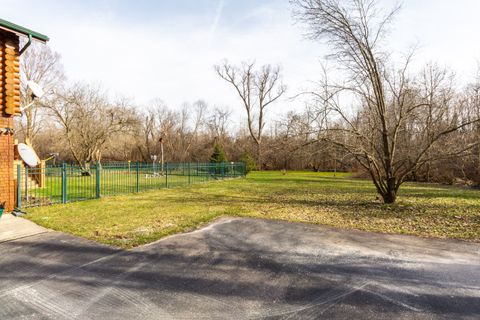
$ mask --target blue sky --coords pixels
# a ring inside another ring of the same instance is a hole
[[[319,60],[328,53],[328,49],[320,44],[310,42],[302,37],[303,29],[292,21],[288,0],[181,0],[169,1],[85,0],[81,1],[39,0],[0,0],[0,17],[46,34],[51,38],[49,45],[61,54],[67,75],[73,81],[79,80],[100,83],[113,95],[120,94],[133,98],[140,104],[146,104],[154,98],[160,98],[173,107],[178,107],[185,101],[206,100],[210,105],[227,106],[235,110],[240,108],[240,103],[232,90],[215,75],[212,65],[226,58],[233,63],[254,59],[259,63],[279,64],[283,67],[284,80],[289,89],[288,96],[292,96],[311,85],[311,81],[316,80],[320,70]],[[453,68],[464,82],[474,77],[480,55],[480,41],[476,41],[476,34],[480,29],[480,19],[476,18],[480,10],[480,0],[404,0],[402,9],[393,26],[388,46],[397,52],[406,51],[412,44],[419,44],[420,48],[417,54],[416,67],[430,60]],[[284,99],[272,107],[271,114],[279,114],[293,108],[302,108],[301,104]],[[381,5],[391,6],[396,0],[380,0]]]

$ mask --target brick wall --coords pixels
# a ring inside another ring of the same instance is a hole
[[[13,108],[18,109],[20,102],[20,83],[18,53],[18,37],[11,33],[0,30],[0,202],[6,201],[6,211],[12,211],[15,205],[14,192],[14,176],[13,172],[14,150],[14,137],[12,132],[4,132],[4,128],[13,128],[13,117],[5,112],[9,108]]]
[[[13,210],[15,204],[14,193],[15,192],[14,187],[13,162],[14,160],[14,138],[12,134],[0,134],[0,202],[7,202],[6,210],[9,211]],[[9,127],[9,128],[13,127],[13,118],[0,117],[0,128]]]

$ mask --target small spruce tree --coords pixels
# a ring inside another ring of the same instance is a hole
[[[211,163],[219,163],[228,162],[228,160],[226,156],[223,148],[219,143],[215,143],[214,148],[213,154],[211,155],[210,160]]]

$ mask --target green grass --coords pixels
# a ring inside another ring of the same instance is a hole
[[[105,166],[99,175],[99,191],[102,196],[106,196],[135,193],[137,190],[141,192],[149,190],[157,190],[162,188],[184,186],[191,184],[201,183],[225,177],[237,176],[241,174],[237,166],[235,171],[228,166],[222,175],[220,171],[211,171],[212,168],[207,168],[205,164],[201,164],[200,168],[196,168],[196,164],[192,164],[191,175],[187,166],[180,167],[178,164],[170,164],[168,172],[168,175],[155,175],[151,165],[150,166],[143,164],[137,174],[135,169],[130,170],[125,167],[112,167]],[[63,199],[62,194],[62,169],[59,167],[45,169],[45,179],[42,187],[38,187],[30,182],[26,187],[22,182],[21,189],[21,208],[62,203]],[[66,183],[66,198],[68,202],[72,202],[96,198],[97,191],[96,186],[97,176],[97,172],[93,169],[90,176],[82,176],[80,168],[75,167],[72,169],[67,170]],[[173,165],[177,165],[177,168],[172,168]],[[34,174],[39,173],[33,170]]]
[[[381,204],[370,181],[349,178],[348,174],[337,174],[335,178],[332,173],[290,172],[285,175],[279,172],[254,172],[245,179],[227,180],[128,195],[105,197],[101,199],[29,209],[27,218],[45,227],[69,233],[111,245],[128,248],[154,241],[168,235],[193,229],[220,216],[231,216],[254,217],[321,224],[337,227],[389,233],[409,234],[429,237],[461,239],[471,241],[480,241],[480,191],[439,185],[407,183],[403,186],[397,203],[393,205]]]

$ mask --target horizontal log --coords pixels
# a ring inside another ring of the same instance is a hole
[[[6,104],[7,103],[20,103],[20,98],[19,96],[15,94],[16,95],[5,95]]]
[[[16,101],[12,99],[14,97],[6,97],[5,106],[7,107],[11,106],[16,107],[20,107],[20,102],[18,101]]]
[[[5,81],[6,84],[11,84],[20,85],[20,78],[18,77],[12,77],[14,78],[8,77],[10,78],[6,78]]]
[[[17,61],[13,59],[7,59],[4,61],[5,65],[10,66],[19,67],[20,65],[19,61]]]
[[[5,50],[5,53],[11,55],[18,55],[18,54],[17,50],[13,48],[8,48],[8,46]]]
[[[9,67],[5,67],[7,68],[4,68],[6,72],[5,75],[5,79],[9,79],[19,78],[20,73],[14,69],[8,69]],[[15,67],[10,67],[12,68],[14,68]]]
[[[19,92],[20,92],[20,85],[16,84],[11,84],[7,83],[4,88],[6,89],[4,90],[11,92],[9,91],[14,91],[14,93]]]
[[[18,51],[18,44],[11,41],[7,41],[6,43],[5,41],[5,48],[8,49],[17,49]]]

